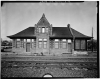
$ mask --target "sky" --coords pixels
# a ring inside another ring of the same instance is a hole
[[[97,5],[95,1],[85,1],[87,2],[79,3],[42,3],[36,3],[32,2],[32,3],[27,2],[21,3],[23,2],[16,3],[18,2],[9,3],[4,3],[1,8],[1,14],[2,12],[1,21],[1,38],[5,40],[5,39],[9,40],[9,38],[7,38],[7,36],[15,34],[29,27],[34,27],[35,23],[36,25],[38,21],[39,21],[43,14],[44,13],[46,17],[49,22],[49,23],[53,25],[53,27],[67,27],[67,24],[70,24],[70,27],[88,36],[92,36],[92,26],[93,28],[93,35],[94,39],[97,39],[97,18],[96,5]]]

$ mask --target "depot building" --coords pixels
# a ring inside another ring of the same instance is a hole
[[[44,13],[40,19],[37,24],[34,25],[34,27],[29,27],[13,35],[7,36],[8,37],[13,40],[13,44],[12,51],[17,53],[20,54],[28,54],[33,55],[34,53],[46,55],[53,55],[70,54],[75,54],[75,52],[77,52],[81,54],[84,54],[84,51],[86,55],[87,53],[87,40],[89,40],[92,38],[89,36],[87,36],[79,32],[72,28],[71,29],[71,25],[69,24],[65,27],[53,27],[52,24],[49,23],[45,16],[45,15]]]

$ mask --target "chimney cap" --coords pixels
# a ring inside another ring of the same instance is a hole
[[[70,24],[66,25],[69,27],[70,27]]]

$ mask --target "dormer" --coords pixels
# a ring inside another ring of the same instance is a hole
[[[50,24],[46,18],[44,12],[41,18],[35,26],[36,28],[36,34],[47,34],[51,35],[52,28],[52,24],[51,26]]]

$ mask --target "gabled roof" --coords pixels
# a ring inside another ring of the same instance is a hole
[[[38,20],[37,26],[41,25],[39,26],[45,25],[46,26],[50,26],[50,24],[46,18],[44,13],[39,21]]]
[[[73,36],[76,38],[88,39],[92,38],[90,37],[85,35],[77,31],[72,28],[66,27],[52,27],[52,36],[49,37],[52,38],[73,38]],[[36,38],[35,33],[35,27],[30,27],[16,34],[9,36],[7,37],[12,38]],[[73,34],[72,36],[70,29],[72,30]]]

